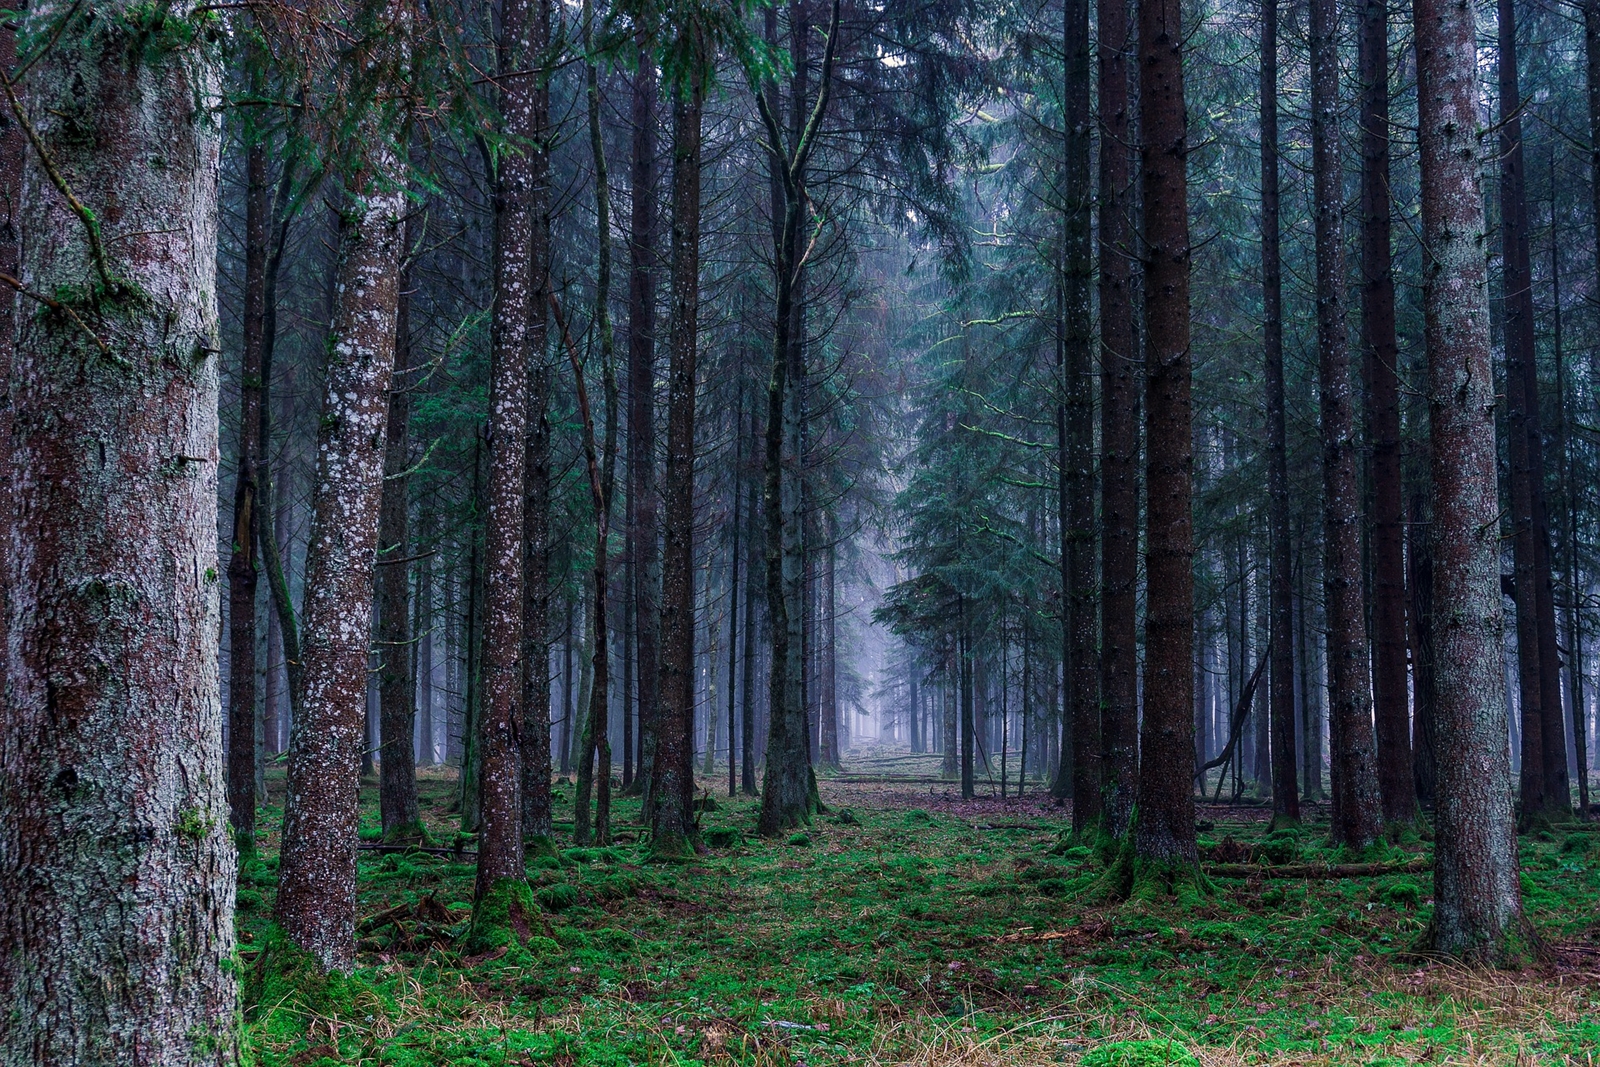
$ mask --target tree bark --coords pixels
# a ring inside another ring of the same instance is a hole
[[[6,399],[0,406],[0,692],[0,1020],[0,1061],[18,1064],[233,1064],[239,1057],[233,960],[235,853],[228,836],[217,647],[218,323],[215,296],[222,64],[218,40],[190,4],[169,8],[162,51],[141,46],[139,9],[124,2],[91,2],[71,9],[41,4],[17,16],[16,36],[37,44],[27,78],[1,98],[0,169],[7,232],[0,234],[6,293],[0,361]],[[13,28],[5,29],[0,62],[11,76]]]
[[[246,155],[245,275],[243,293],[239,428],[231,554],[228,571],[229,597],[229,731],[227,784],[231,825],[242,856],[253,854],[256,814],[256,622],[257,567],[255,558],[254,509],[259,490],[257,472],[261,464],[260,439],[263,388],[262,367],[266,269],[268,254],[270,201],[264,133],[251,124]]]
[[[1192,481],[1190,312],[1189,289],[1190,256],[1186,166],[1187,146],[1182,57],[1182,32],[1179,0],[1148,0],[1140,5],[1140,83],[1144,212],[1146,361],[1147,609],[1144,696],[1135,855],[1150,866],[1197,870],[1192,782],[1194,777],[1193,678],[1194,626]]]
[[[1525,820],[1541,812],[1556,815],[1571,812],[1566,741],[1557,656],[1544,473],[1529,233],[1517,63],[1515,6],[1511,0],[1499,0],[1497,24],[1499,53],[1498,69],[1501,118],[1499,129],[1500,190],[1506,365],[1506,414],[1510,468],[1519,676],[1522,701],[1522,807]]]
[[[632,133],[628,355],[629,392],[627,517],[630,561],[633,569],[632,596],[637,664],[640,792],[647,796],[656,741],[660,569],[657,551],[658,527],[655,476],[655,378],[657,235],[657,89],[653,65],[641,40],[632,96]]]
[[[1374,843],[1381,835],[1381,813],[1373,729],[1361,540],[1362,512],[1357,478],[1354,405],[1346,327],[1340,155],[1336,0],[1311,0],[1312,121],[1319,388],[1324,484],[1324,542],[1333,798],[1333,840],[1357,850]]]
[[[414,738],[416,721],[415,651],[411,622],[409,549],[410,383],[402,377],[410,367],[410,303],[411,273],[408,260],[402,269],[396,317],[395,382],[390,389],[378,538],[377,606],[379,659],[380,817],[385,842],[422,839],[425,835],[418,808]],[[410,215],[405,226],[402,256],[408,256],[416,214]]]
[[[693,791],[694,573],[693,567],[695,422],[699,294],[699,252],[701,213],[702,122],[707,78],[697,26],[680,29],[696,58],[673,104],[673,149],[668,427],[664,504],[664,531],[657,751],[652,780],[652,850],[660,856],[681,855],[691,849],[695,826],[691,811]]]
[[[349,201],[340,217],[337,293],[317,442],[312,524],[307,550],[303,618],[302,695],[291,735],[280,875],[275,917],[292,941],[327,970],[349,971],[354,962],[357,805],[373,595],[373,575],[382,479],[387,400],[394,359],[402,219],[406,209],[400,158],[375,121],[368,121],[361,135],[364,145],[347,181]]]
[[[1134,161],[1130,58],[1136,44],[1129,29],[1128,0],[1100,0],[1098,7],[1100,156],[1099,161],[1099,269],[1101,389],[1101,672],[1103,821],[1108,834],[1119,840],[1131,829],[1137,791],[1138,717],[1136,594],[1138,565],[1139,343],[1134,318],[1134,269],[1137,237],[1133,226]]]
[[[1473,8],[1442,0],[1416,0],[1413,13],[1418,67],[1422,240],[1431,253],[1424,265],[1425,340],[1429,366],[1430,440],[1434,511],[1432,518],[1434,694],[1438,755],[1438,783],[1432,945],[1439,950],[1483,962],[1510,963],[1522,954],[1522,916],[1512,812],[1503,664],[1494,398],[1486,278],[1477,56]]]
[[[1367,436],[1371,452],[1372,516],[1370,549],[1372,560],[1373,697],[1377,740],[1377,765],[1383,820],[1391,824],[1412,824],[1417,816],[1408,702],[1406,605],[1398,364],[1391,245],[1389,177],[1388,0],[1363,0],[1358,41],[1361,88],[1361,260],[1363,359],[1368,393]]]
[[[549,838],[552,832],[549,631],[550,571],[551,432],[547,416],[552,374],[547,356],[550,282],[550,157],[549,70],[541,70],[530,84],[530,142],[527,149],[528,300],[524,348],[528,395],[524,434],[521,641],[521,809],[523,840]],[[542,58],[550,44],[553,0],[531,0],[528,55]]]
[[[1065,97],[1066,102],[1062,274],[1064,316],[1061,348],[1062,404],[1058,412],[1060,446],[1065,663],[1069,672],[1068,697],[1073,744],[1072,784],[1073,832],[1083,835],[1097,828],[1102,816],[1102,711],[1097,646],[1093,410],[1092,384],[1094,331],[1091,298],[1094,259],[1091,254],[1092,188],[1090,169],[1093,129],[1090,101],[1090,65],[1089,0],[1065,0],[1064,13]]]

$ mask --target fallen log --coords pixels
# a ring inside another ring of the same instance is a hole
[[[358,846],[359,851],[375,852],[381,854],[401,854],[414,852],[423,854],[459,857],[477,856],[477,851],[451,848],[429,847],[399,843],[363,843]]]
[[[1228,863],[1207,865],[1203,869],[1208,876],[1226,878],[1294,879],[1309,880],[1369,877],[1423,872],[1432,869],[1432,857],[1419,857],[1404,863],[1358,863],[1329,865],[1323,864],[1299,864],[1273,865]]]

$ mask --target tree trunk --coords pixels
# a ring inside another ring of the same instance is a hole
[[[0,359],[8,399],[0,407],[0,684],[6,700],[0,723],[0,1050],[0,1061],[19,1064],[234,1063],[238,1057],[233,958],[235,853],[228,836],[217,647],[218,327],[214,285],[222,66],[219,50],[191,6],[170,9],[162,51],[141,47],[136,9],[121,3],[88,3],[76,9],[36,4],[15,29],[36,56],[25,81],[1,100],[0,176],[8,222],[0,256],[8,287]],[[13,30],[5,29],[0,61],[11,74]],[[72,176],[71,200],[49,172]],[[19,156],[18,127],[34,147]]]
[[[657,234],[657,90],[653,63],[648,59],[645,43],[641,41],[632,97],[632,134],[628,356],[629,404],[628,433],[628,555],[633,567],[632,596],[637,664],[640,792],[647,797],[656,742],[660,573],[657,550],[658,527],[655,476],[655,377]]]
[[[1136,45],[1129,28],[1128,0],[1100,0],[1098,8],[1101,148],[1099,160],[1099,268],[1101,388],[1101,677],[1104,827],[1113,838],[1124,838],[1131,828],[1137,791],[1138,709],[1136,594],[1138,565],[1139,345],[1134,319],[1133,139],[1130,56]]]
[[[380,565],[377,574],[378,645],[381,664],[379,678],[380,812],[384,841],[417,840],[425,836],[418,808],[414,747],[416,716],[415,655],[411,625],[409,539],[410,393],[411,383],[402,377],[410,367],[409,294],[412,274],[407,264],[402,270],[396,319],[395,384],[390,390],[378,539]],[[411,246],[412,221],[405,226],[404,256]]]
[[[1268,579],[1270,662],[1268,705],[1271,750],[1273,811],[1275,820],[1296,823],[1300,818],[1295,739],[1295,649],[1293,607],[1293,565],[1290,524],[1283,341],[1278,133],[1278,0],[1261,0],[1261,53],[1259,102],[1261,114],[1262,250],[1264,385],[1266,409],[1269,548],[1269,575]]]
[[[1431,253],[1424,265],[1425,340],[1429,363],[1431,475],[1435,497],[1432,521],[1434,681],[1438,768],[1432,945],[1435,949],[1487,963],[1512,963],[1522,955],[1522,916],[1512,811],[1503,666],[1494,398],[1483,235],[1485,231],[1474,9],[1439,0],[1417,0],[1413,15],[1418,66],[1422,240]]]
[[[527,149],[528,298],[526,335],[524,341],[528,396],[524,428],[523,493],[521,643],[521,815],[524,844],[534,837],[548,839],[552,832],[550,691],[548,634],[551,471],[551,432],[547,417],[552,373],[547,358],[550,251],[550,171],[548,70],[531,79],[530,126],[538,135]],[[528,55],[541,57],[549,47],[553,0],[531,0]]]
[[[1522,140],[1514,3],[1501,0],[1498,5],[1499,84],[1501,119],[1499,130],[1500,190],[1506,361],[1506,412],[1511,486],[1519,677],[1522,711],[1522,803],[1524,820],[1540,813],[1570,813],[1571,806],[1555,632],[1546,508],[1529,233]]]
[[[402,219],[406,209],[402,163],[382,132],[370,121],[362,134],[365,146],[347,184],[349,201],[340,218],[337,302],[330,339],[327,373],[317,439],[312,525],[307,551],[303,619],[302,696],[291,734],[287,801],[275,917],[292,941],[327,970],[349,971],[354,962],[357,796],[373,597],[373,566],[381,495],[387,398],[394,362]]]
[[[1192,784],[1194,776],[1193,685],[1194,622],[1192,493],[1191,382],[1189,277],[1190,261],[1186,166],[1187,145],[1181,45],[1183,39],[1179,0],[1148,0],[1140,5],[1140,83],[1144,211],[1146,360],[1147,609],[1144,696],[1135,855],[1150,866],[1198,870]]]
[[[486,921],[487,901],[497,901],[501,881],[524,878],[524,841],[519,708],[523,682],[524,571],[523,566],[527,472],[529,325],[533,280],[533,186],[538,181],[535,144],[544,132],[535,97],[544,74],[504,78],[500,92],[501,120],[507,140],[515,147],[500,160],[495,191],[494,288],[488,434],[489,454],[483,566],[495,578],[484,583],[484,621],[480,697],[480,832],[477,863],[475,924]],[[543,59],[533,0],[508,0],[503,8],[496,60],[502,76],[529,69]]]
[[[1388,0],[1363,0],[1359,36],[1362,168],[1361,183],[1362,252],[1361,259],[1363,358],[1368,391],[1367,436],[1371,450],[1372,518],[1371,550],[1373,587],[1372,626],[1374,639],[1373,688],[1379,786],[1384,822],[1404,825],[1415,821],[1417,808],[1412,761],[1408,696],[1399,386],[1391,244],[1389,181]]]
[[[1354,405],[1346,327],[1339,128],[1339,81],[1336,0],[1311,0],[1312,116],[1319,389],[1324,483],[1324,544],[1333,800],[1333,840],[1358,850],[1376,841],[1382,832],[1372,715],[1361,537],[1362,514],[1356,468]]]
[[[1071,768],[1074,832],[1083,835],[1098,827],[1102,812],[1102,732],[1096,616],[1093,406],[1092,387],[1094,328],[1090,301],[1094,261],[1091,253],[1092,191],[1090,168],[1093,128],[1090,101],[1089,0],[1066,0],[1064,8],[1065,99],[1066,103],[1062,277],[1064,319],[1061,344],[1062,404],[1058,412],[1061,464],[1061,502],[1065,662],[1069,673],[1067,689],[1074,757]]]
[[[838,769],[841,760],[840,727],[836,688],[835,627],[836,599],[836,548],[832,523],[827,523],[826,528],[827,543],[822,549],[821,603],[819,666],[820,751],[825,765]]]
[[[756,627],[756,598],[751,588],[762,559],[760,539],[756,535],[758,488],[751,484],[743,521],[748,535],[745,567],[747,586],[744,603],[742,670],[742,705],[741,792],[751,796],[756,795],[755,750],[758,735],[755,710],[757,662]],[[752,427],[756,421],[752,415]]]
[[[264,133],[252,126],[246,154],[245,276],[240,379],[240,413],[231,558],[228,570],[229,592],[229,735],[227,784],[231,825],[242,857],[254,853],[256,754],[256,604],[257,578],[253,511],[259,491],[257,472],[261,464],[260,435],[262,404],[262,350],[265,303],[265,279],[268,254],[270,201]]]
[[[659,855],[681,855],[692,848],[693,743],[694,671],[694,469],[701,202],[702,124],[707,72],[695,61],[686,85],[674,101],[671,246],[672,308],[671,312],[667,450],[664,500],[664,540],[658,696],[659,706],[657,750],[653,771],[652,850]],[[692,26],[679,32],[695,36]]]

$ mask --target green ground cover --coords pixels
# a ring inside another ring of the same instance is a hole
[[[616,843],[530,860],[529,879],[547,927],[527,944],[469,957],[461,948],[475,873],[470,856],[363,852],[360,867],[361,956],[356,974],[321,980],[283,963],[270,923],[279,807],[263,811],[263,856],[241,879],[239,916],[248,1054],[262,1067],[323,1067],[330,1064],[425,1065],[821,1064],[1221,1064],[1600,1063],[1600,831],[1550,830],[1523,841],[1525,901],[1549,950],[1547,962],[1518,974],[1472,972],[1413,954],[1431,911],[1429,872],[1346,879],[1216,878],[1206,900],[1095,903],[1100,862],[1090,849],[1063,847],[1061,813],[1042,803],[952,802],[940,784],[823,781],[829,812],[806,832],[775,843],[753,838],[754,802],[721,798],[701,819],[713,848],[692,864],[648,865],[634,825],[637,802],[620,802]],[[1203,807],[1202,845],[1214,859],[1265,865],[1329,863],[1319,827],[1268,836],[1261,808]],[[423,815],[442,843],[453,838],[452,779],[423,777]],[[365,837],[377,837],[376,790],[363,788]],[[1418,842],[1385,858],[1396,863],[1426,852]],[[571,805],[573,787],[560,786],[557,805]]]

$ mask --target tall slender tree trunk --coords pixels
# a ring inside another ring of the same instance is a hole
[[[404,375],[410,368],[410,301],[411,275],[408,258],[402,268],[396,320],[395,380],[389,398],[378,542],[377,606],[379,656],[380,816],[385,841],[417,840],[425,835],[418,808],[414,746],[416,718],[415,648],[413,641],[410,569],[406,561],[409,551],[410,386]],[[416,214],[406,222],[403,255],[408,257]]]
[[[513,148],[500,160],[495,188],[494,287],[488,433],[489,450],[483,564],[493,579],[484,583],[482,659],[480,694],[480,830],[477,867],[475,925],[488,921],[489,902],[500,908],[503,882],[519,882],[524,876],[524,816],[519,715],[524,677],[524,537],[526,524],[529,322],[534,285],[532,200],[537,168],[535,141],[544,134],[535,97],[543,75],[504,78],[499,99],[504,134]],[[534,0],[509,0],[503,7],[496,62],[502,75],[528,70],[543,61]],[[493,935],[478,930],[481,945]]]
[[[529,88],[531,141],[527,148],[527,323],[524,341],[528,396],[524,435],[521,636],[521,816],[524,847],[534,838],[547,842],[552,832],[550,676],[549,661],[551,434],[548,418],[551,372],[547,356],[548,302],[550,291],[550,128],[548,69],[541,69]],[[542,59],[550,44],[553,0],[531,0],[528,55]]]
[[[1182,31],[1179,0],[1148,0],[1140,5],[1140,80],[1145,271],[1146,374],[1147,608],[1144,696],[1135,855],[1147,865],[1190,871],[1197,867],[1192,783],[1194,779],[1193,682],[1194,642],[1193,538],[1191,483],[1193,467],[1189,288],[1190,256],[1186,167],[1187,145],[1182,56]]]
[[[1482,170],[1476,39],[1473,8],[1439,0],[1416,0],[1413,11],[1418,68],[1422,240],[1430,252],[1424,264],[1425,343],[1429,361],[1430,439],[1434,510],[1432,515],[1434,690],[1438,767],[1432,944],[1438,950],[1484,962],[1509,963],[1521,956],[1523,924],[1512,813],[1503,662],[1494,397],[1483,235],[1486,231],[1481,186]]]
[[[671,263],[672,294],[669,353],[668,435],[664,494],[664,530],[657,752],[652,774],[652,850],[659,855],[678,855],[690,850],[695,827],[692,816],[693,780],[694,635],[693,500],[701,205],[702,125],[707,73],[697,60],[673,104]],[[679,30],[691,38],[689,48],[697,54],[702,45],[695,26]]]
[[[743,522],[748,534],[745,569],[747,585],[744,604],[742,667],[742,705],[741,790],[746,796],[756,794],[756,699],[757,650],[756,639],[756,598],[752,588],[762,560],[761,541],[756,535],[758,488],[752,483],[747,494],[748,499]],[[752,427],[756,421],[752,415]]]
[[[260,433],[263,390],[262,367],[266,269],[268,253],[270,201],[264,133],[251,124],[246,155],[245,277],[240,378],[240,414],[231,555],[228,570],[229,596],[229,732],[227,784],[231,825],[242,856],[248,856],[254,852],[256,794],[256,607],[257,573],[254,505],[259,492],[257,472],[261,464]]]
[[[1384,821],[1394,825],[1414,822],[1417,812],[1410,733],[1407,667],[1407,637],[1398,363],[1391,250],[1389,168],[1388,0],[1363,0],[1358,38],[1361,91],[1361,259],[1363,360],[1368,393],[1367,436],[1371,454],[1372,515],[1370,548],[1372,563],[1373,690],[1379,786]]]
[[[1093,187],[1090,168],[1093,132],[1090,98],[1089,0],[1066,0],[1064,11],[1065,98],[1066,102],[1062,287],[1064,317],[1061,344],[1062,404],[1058,412],[1058,432],[1061,455],[1061,502],[1065,660],[1069,674],[1067,688],[1074,756],[1071,767],[1074,833],[1087,834],[1100,824],[1102,811],[1102,717],[1096,626],[1094,463],[1092,379],[1094,334],[1091,299],[1094,260],[1091,249]]]
[[[774,181],[774,272],[776,303],[763,458],[763,509],[765,517],[765,581],[770,639],[769,715],[765,775],[758,831],[767,837],[809,820],[817,804],[810,760],[810,734],[805,697],[805,557],[802,490],[804,454],[804,344],[800,294],[804,266],[801,247],[807,169],[832,91],[832,68],[840,19],[840,3],[834,0],[817,99],[807,115],[805,111],[806,28],[793,9],[791,29],[796,75],[791,102],[791,138],[783,137],[773,87],[762,87],[756,98],[767,133]],[[768,39],[775,36],[775,21],[768,19]]]
[[[349,971],[354,962],[357,796],[364,715],[388,391],[394,364],[402,221],[405,212],[404,175],[398,153],[372,120],[360,135],[364,146],[346,182],[348,201],[340,216],[337,294],[317,443],[311,532],[307,547],[303,620],[302,695],[291,734],[288,785],[275,916],[293,942],[314,957],[325,970]]]
[[[1556,166],[1552,147],[1550,161],[1551,187],[1551,217],[1552,351],[1555,367],[1556,391],[1554,444],[1556,453],[1555,465],[1561,479],[1559,494],[1564,522],[1565,571],[1564,622],[1568,652],[1568,682],[1578,787],[1580,817],[1587,818],[1589,811],[1588,751],[1584,707],[1584,681],[1578,555],[1580,542],[1577,518],[1578,490],[1567,432],[1567,400],[1568,392],[1564,343],[1559,232],[1555,203]]]
[[[1136,44],[1129,26],[1128,0],[1098,0],[1100,154],[1099,159],[1099,272],[1101,388],[1101,652],[1102,777],[1104,824],[1109,835],[1121,840],[1131,828],[1137,792],[1138,706],[1136,591],[1138,566],[1139,344],[1134,318],[1134,249],[1137,239],[1133,225],[1134,161],[1130,58]]]
[[[1432,556],[1425,494],[1419,491],[1412,495],[1407,546],[1410,636],[1415,715],[1413,749],[1413,776],[1420,805],[1433,808],[1435,804],[1437,777],[1433,623],[1432,602]]]
[[[1524,820],[1540,813],[1570,813],[1571,804],[1555,632],[1536,353],[1536,335],[1517,60],[1515,4],[1510,0],[1500,0],[1498,7],[1498,67],[1501,119],[1499,128],[1500,192],[1506,360],[1506,398],[1519,668],[1522,711],[1522,800]]]
[[[166,9],[169,30],[160,51],[141,46],[132,4],[92,1],[73,8],[38,3],[0,33],[0,63],[12,77],[16,36],[34,45],[27,78],[0,98],[0,175],[5,176],[0,256],[6,289],[0,355],[6,399],[0,409],[0,691],[0,1017],[0,1061],[19,1064],[233,1064],[238,1058],[233,920],[235,853],[228,836],[217,647],[218,325],[213,278],[217,243],[222,61],[216,42],[190,4]]]
[[[655,378],[657,235],[657,91],[653,62],[648,59],[645,41],[638,45],[639,61],[632,92],[632,132],[628,354],[629,407],[628,428],[628,555],[633,567],[632,597],[637,664],[640,792],[647,797],[656,742],[660,574],[657,550],[658,529],[655,478]]]
[[[1336,0],[1311,0],[1313,174],[1316,258],[1317,329],[1324,486],[1324,546],[1333,796],[1333,840],[1350,848],[1363,848],[1377,840],[1382,830],[1373,727],[1361,544],[1362,511],[1357,477],[1353,388],[1347,340],[1343,237],[1343,202],[1340,160],[1339,91]]]

